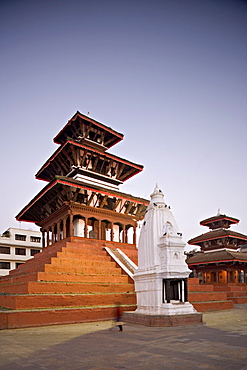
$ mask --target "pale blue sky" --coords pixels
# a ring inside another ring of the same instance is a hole
[[[247,2],[238,0],[155,0],[75,1],[63,0],[23,1],[6,0],[0,2],[0,81],[1,103],[0,115],[1,133],[0,157],[1,191],[0,233],[10,227],[19,227],[14,217],[35,195],[46,183],[34,179],[34,175],[56,148],[51,140],[77,110],[85,114],[89,111],[91,116],[125,135],[125,140],[109,150],[115,154],[144,165],[144,172],[127,181],[120,190],[148,199],[157,181],[165,195],[166,201],[171,207],[186,241],[208,230],[198,225],[200,220],[215,215],[220,207],[221,212],[240,219],[240,224],[233,228],[237,231],[247,234],[247,198],[246,193],[247,123]],[[22,228],[31,226],[22,222]]]

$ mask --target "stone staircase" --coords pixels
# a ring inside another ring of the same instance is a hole
[[[0,278],[0,329],[25,327],[109,320],[115,317],[116,302],[121,302],[124,311],[133,311],[136,307],[136,296],[134,290],[133,274],[137,266],[138,252],[134,245],[75,237],[70,237],[46,248],[32,259],[21,265],[15,270],[11,271],[9,275]],[[243,284],[213,285],[199,284],[199,279],[192,278],[188,280],[188,299],[198,312],[229,309],[233,308],[234,303],[247,303],[247,287]]]
[[[205,284],[199,284],[199,278],[189,278],[188,281],[188,299],[190,303],[192,303],[195,308],[198,312],[203,312],[216,310],[233,309],[234,305],[233,301],[228,299],[226,292],[222,291],[215,291],[213,285]]]
[[[105,250],[106,245],[112,249],[121,248],[128,257],[137,260],[137,250],[134,245],[73,237],[56,243],[44,249],[41,254],[36,254],[34,258],[21,265],[15,270],[11,271],[9,275],[0,278],[0,328],[13,328],[94,321],[114,319],[116,303],[121,302],[124,311],[134,310],[136,306],[136,300],[133,281],[118,265]]]
[[[213,287],[215,292],[220,293],[218,292],[223,292],[227,294],[227,299],[232,301],[236,304],[242,304],[247,303],[247,288],[246,284],[242,283],[230,283],[226,284],[214,284]]]
[[[108,253],[116,262],[128,275],[129,276],[133,279],[134,274],[138,267],[121,249],[117,248],[118,249],[113,248],[105,247],[105,249]]]

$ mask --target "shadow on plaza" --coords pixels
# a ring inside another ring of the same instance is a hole
[[[118,332],[116,328],[98,331],[82,335],[55,345],[35,351],[30,355],[23,353],[16,354],[13,359],[3,365],[0,369],[8,370],[23,369],[117,369],[125,368],[130,369],[174,369],[206,368],[211,369],[244,369],[247,362],[247,336],[218,329],[208,327],[204,325],[170,328],[154,328],[128,324],[124,326],[124,332]]]

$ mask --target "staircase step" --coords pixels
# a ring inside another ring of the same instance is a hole
[[[106,258],[100,261],[99,261],[92,259],[93,260],[75,258],[57,257],[52,257],[50,261],[51,265],[55,265],[71,267],[77,267],[81,266],[88,267],[95,267],[108,268],[112,268],[117,266],[115,262],[109,261],[106,260]]]
[[[57,252],[57,257],[59,258],[82,259],[90,260],[101,261],[106,259],[106,255],[105,253],[99,254],[85,253],[80,251],[76,252],[78,253],[70,251],[65,248],[63,248],[63,251],[59,252]]]
[[[5,295],[7,296],[0,295],[0,306],[10,309],[27,309],[48,308],[52,307],[54,308],[87,306],[98,305],[114,305],[114,303],[121,301],[122,304],[129,304],[134,305],[136,301],[135,293],[117,293],[93,294],[42,294],[10,295]]]
[[[231,309],[235,306],[231,300],[228,300],[227,293],[223,291],[215,291],[213,285],[207,284],[199,284],[199,278],[188,278],[188,299],[193,305],[198,312],[203,312],[215,310]]]
[[[15,276],[2,281],[1,279],[0,288],[0,292],[4,291],[4,287],[7,284],[14,284],[24,282],[32,281],[63,282],[90,282],[94,283],[97,282],[102,283],[100,282],[107,283],[117,283],[115,282],[124,283],[129,283],[129,277],[125,274],[119,275],[119,271],[117,274],[93,274],[93,273],[86,275],[85,274],[73,273],[72,272],[68,273],[64,272],[65,273],[45,272],[34,272],[27,275],[19,276]]]
[[[212,285],[200,284],[196,285],[188,284],[188,292],[214,292],[214,289]]]
[[[246,296],[244,297],[234,297],[230,299],[236,304],[243,304],[247,303],[247,298]]]
[[[216,291],[220,291],[229,292],[240,291],[247,292],[247,286],[245,285],[215,285],[213,287],[215,292]]]
[[[61,282],[93,282],[91,283],[98,282],[113,283],[117,282],[124,283],[128,283],[130,278],[126,275],[122,274],[123,275],[115,274],[88,274],[88,275],[76,273],[68,273],[64,272],[59,274],[54,272],[39,272],[38,275],[38,281]]]
[[[199,278],[189,278],[188,281],[188,285],[199,285]]]
[[[61,266],[57,265],[45,264],[44,268],[44,272],[68,273],[76,273],[88,275],[89,274],[100,274],[98,275],[107,274],[111,274],[120,275],[123,273],[122,272],[121,268],[113,267],[109,268],[99,267],[91,266],[93,267],[77,266]]]
[[[189,302],[191,302],[193,305],[193,302],[202,301],[216,301],[223,300],[221,301],[227,300],[227,294],[223,292],[216,293],[214,292],[189,292],[188,296]]]
[[[66,293],[64,294],[73,293],[105,293],[109,292],[114,293],[119,292],[123,293],[129,292],[134,293],[134,285],[127,283],[107,283],[103,282],[91,283],[80,282],[76,283],[66,282],[68,283],[60,282],[22,282],[24,283],[9,284],[1,287],[0,293],[5,294],[40,294],[44,293],[57,294]]]
[[[1,287],[5,286],[7,284],[14,284],[20,282],[37,281],[38,277],[38,273],[36,272],[26,275],[14,276],[8,276],[1,277],[0,282],[0,290],[1,292]]]
[[[246,292],[244,291],[235,291],[233,292],[227,292],[227,296],[229,299],[241,297],[247,297],[247,290]]]
[[[232,301],[226,300],[228,301],[211,301],[205,302],[207,301],[201,302],[193,302],[193,305],[195,309],[199,312],[215,311],[220,310],[230,309],[234,308],[234,304]]]
[[[36,327],[50,325],[67,324],[82,323],[100,321],[113,320],[115,317],[115,305],[109,305],[111,306],[72,308],[54,309],[52,308],[44,310],[27,310],[23,311],[19,310],[0,311],[0,329],[7,329],[31,327]],[[134,311],[137,307],[134,305],[130,305],[126,306],[122,306],[124,311]]]

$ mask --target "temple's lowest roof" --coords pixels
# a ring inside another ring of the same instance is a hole
[[[123,208],[125,214],[133,216],[137,219],[142,219],[149,202],[145,199],[137,197],[117,191],[107,189],[99,186],[93,185],[62,176],[57,176],[54,180],[49,183],[24,207],[15,218],[20,221],[25,221],[38,223],[39,222],[53,213],[67,201],[71,201],[83,205],[90,206],[90,200],[94,199],[90,196],[93,194],[97,197],[98,195],[98,206],[95,208],[105,208],[111,211],[115,211],[117,204],[121,205],[122,210]],[[106,202],[108,198],[110,202]]]
[[[227,250],[225,249],[226,250],[208,252],[204,253],[199,253],[187,259],[187,261],[186,261],[189,266],[203,264],[225,262],[235,261],[246,262],[247,264],[247,253],[245,253],[234,251]]]

